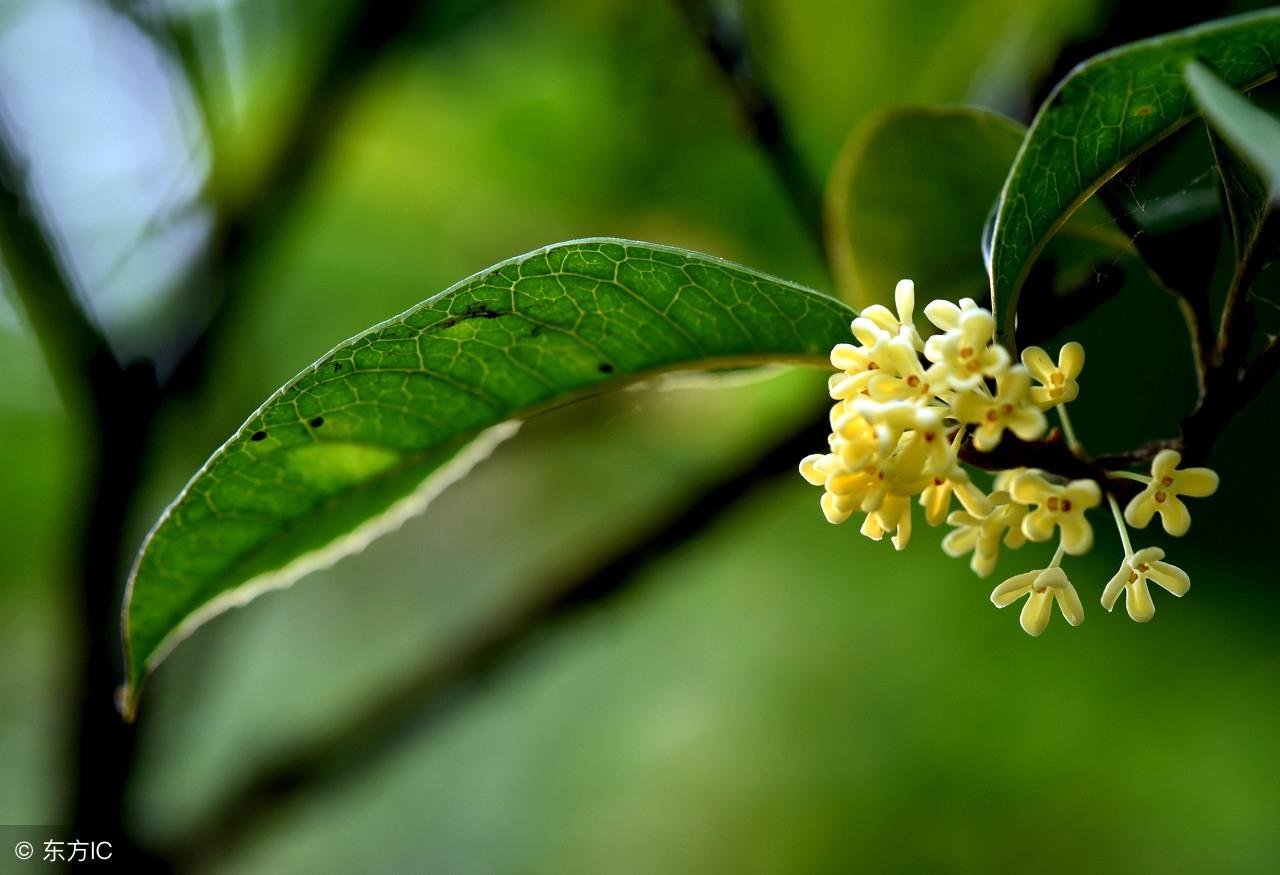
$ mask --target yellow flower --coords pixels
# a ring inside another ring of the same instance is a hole
[[[910,499],[900,495],[888,495],[876,511],[869,512],[860,530],[863,535],[875,541],[880,541],[887,531],[894,531],[891,541],[898,552],[906,548],[910,538],[912,517]]]
[[[1051,615],[1053,602],[1057,601],[1060,610],[1067,622],[1073,626],[1079,625],[1084,619],[1083,607],[1076,591],[1061,568],[1055,566],[1047,569],[1029,571],[1007,579],[993,590],[990,600],[998,607],[1003,608],[1025,595],[1029,596],[1020,615],[1021,627],[1030,635],[1039,636],[1047,626]]]
[[[958,304],[947,300],[934,300],[924,308],[925,315],[940,331],[945,332],[953,330],[958,327],[961,316],[965,311],[977,309],[977,305],[973,298],[962,298]]]
[[[1079,388],[1077,379],[1084,365],[1084,348],[1077,342],[1069,342],[1060,349],[1056,367],[1045,351],[1038,347],[1028,347],[1022,352],[1021,361],[1040,384],[1030,390],[1031,400],[1043,409],[1072,401],[1078,396]]]
[[[926,369],[922,367],[917,353],[909,341],[902,338],[896,338],[889,343],[887,357],[893,366],[875,372],[866,383],[866,394],[878,401],[908,400],[920,403],[931,403],[938,395],[950,396],[950,383],[945,365],[935,364]]]
[[[967,472],[953,460],[948,468],[935,474],[927,487],[921,493],[919,502],[925,511],[926,522],[931,526],[941,525],[946,519],[951,505],[951,497],[954,493],[964,508],[970,513],[976,516],[984,516],[990,512],[991,506],[985,494],[971,481]]]
[[[1026,369],[1016,365],[998,376],[996,397],[992,398],[978,392],[965,392],[956,397],[952,409],[958,419],[977,426],[973,435],[974,446],[981,451],[990,451],[999,444],[1003,431],[1007,428],[1024,440],[1035,440],[1043,435],[1048,425],[1041,409],[1027,403],[1030,378]]]
[[[945,433],[943,427],[943,412],[941,408],[925,407],[906,401],[878,402],[865,397],[851,401],[853,409],[871,423],[877,437],[879,449],[882,454],[888,454],[897,446],[906,432],[910,431],[933,436],[927,439],[945,446]]]
[[[1116,575],[1108,582],[1100,602],[1109,613],[1123,590],[1125,597],[1126,608],[1131,618],[1138,622],[1147,622],[1154,616],[1155,608],[1147,584],[1148,578],[1175,596],[1180,597],[1189,590],[1190,582],[1188,575],[1178,567],[1163,561],[1165,555],[1162,549],[1149,547],[1127,556]]]
[[[1151,479],[1146,488],[1129,502],[1124,513],[1125,520],[1136,528],[1142,529],[1148,525],[1154,514],[1159,513],[1165,531],[1174,536],[1183,536],[1190,528],[1190,513],[1178,496],[1205,497],[1213,494],[1218,488],[1219,476],[1209,468],[1177,469],[1182,456],[1174,450],[1163,450],[1154,458],[1151,470]]]
[[[838,456],[841,464],[848,469],[862,468],[868,462],[878,446],[878,439],[875,430],[867,419],[851,408],[847,402],[840,402],[833,406],[831,414],[831,424],[832,432],[828,439],[831,452]]]
[[[1052,536],[1055,526],[1060,530],[1062,546],[1067,553],[1077,555],[1087,552],[1093,544],[1092,528],[1084,515],[1085,511],[1098,505],[1101,500],[1101,490],[1095,481],[1084,479],[1071,481],[1065,485],[1050,483],[1038,471],[1030,470],[1018,476],[1012,483],[1010,492],[1013,499],[1022,504],[1036,507],[1022,519],[1022,531],[1031,541],[1046,541]]]
[[[998,560],[1000,541],[1003,534],[1005,545],[1014,550],[1027,542],[1019,526],[1027,508],[1010,502],[1008,493],[998,492],[990,495],[988,512],[977,514],[972,508],[950,514],[945,521],[956,528],[945,537],[942,544],[943,551],[953,558],[958,558],[968,552],[973,551],[970,568],[981,577],[987,577],[993,570]]]
[[[993,344],[995,321],[991,313],[985,309],[974,308],[961,311],[955,328],[929,338],[925,343],[924,354],[930,362],[945,364],[951,387],[960,391],[976,388],[984,377],[996,377],[1009,366],[1009,355],[1003,346]]]
[[[923,349],[923,342],[916,328],[913,320],[915,303],[914,282],[908,279],[903,279],[897,283],[895,290],[896,315],[883,305],[875,304],[864,309],[860,315],[874,323],[879,328],[895,338],[901,337],[917,350]]]

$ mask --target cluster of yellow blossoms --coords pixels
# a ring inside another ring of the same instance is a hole
[[[1040,635],[1050,618],[1054,601],[1071,626],[1084,621],[1081,600],[1060,565],[1064,554],[1079,555],[1089,551],[1095,538],[1085,512],[1102,504],[1103,491],[1093,479],[1068,480],[1038,469],[1019,468],[997,472],[990,493],[973,483],[958,456],[966,437],[979,453],[994,450],[1007,430],[1026,442],[1041,439],[1049,429],[1044,411],[1056,409],[1070,447],[1079,451],[1064,405],[1078,397],[1085,350],[1076,342],[1064,344],[1055,363],[1043,349],[1027,347],[1018,365],[995,339],[995,318],[972,300],[930,302],[923,314],[938,331],[925,340],[916,329],[914,283],[904,279],[895,290],[896,313],[881,305],[869,306],[850,325],[857,344],[839,343],[831,352],[832,365],[829,451],[802,459],[799,472],[810,484],[825,487],[820,505],[828,521],[838,525],[859,511],[865,515],[860,532],[877,541],[889,533],[896,549],[905,549],[912,531],[912,499],[917,496],[927,524],[953,526],[943,542],[944,551],[955,557],[971,554],[970,567],[980,576],[988,576],[996,566],[1001,543],[1011,549],[1057,537],[1058,547],[1048,567],[1011,576],[992,591],[991,602],[1002,608],[1026,596],[1020,624],[1031,635]],[[1168,449],[1155,456],[1150,476],[1112,471],[1110,476],[1139,480],[1146,487],[1129,502],[1122,516],[1115,498],[1107,494],[1126,555],[1120,569],[1105,587],[1101,602],[1109,612],[1123,591],[1129,616],[1142,623],[1154,614],[1148,580],[1179,597],[1190,588],[1184,571],[1166,562],[1160,548],[1132,549],[1125,524],[1144,529],[1158,512],[1166,532],[1181,536],[1189,529],[1190,516],[1179,496],[1204,497],[1217,490],[1218,476],[1207,468],[1179,469],[1180,454]],[[953,496],[963,509],[952,512]]]

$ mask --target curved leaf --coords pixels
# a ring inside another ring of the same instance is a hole
[[[1187,68],[1187,79],[1197,103],[1212,131],[1211,141],[1222,182],[1237,262],[1237,270],[1246,271],[1245,277],[1271,258],[1276,242],[1274,219],[1275,208],[1280,199],[1280,120],[1228,86],[1201,64],[1193,63]]]
[[[1204,118],[1264,179],[1272,198],[1280,197],[1280,121],[1258,107],[1200,63],[1192,62],[1186,69],[1187,82]]]
[[[267,400],[194,476],[147,537],[130,577],[123,621],[128,676],[121,709],[131,717],[142,679],[183,637],[215,615],[362,547],[421,508],[511,429],[502,424],[567,401],[670,370],[785,362],[826,366],[829,348],[846,336],[853,311],[829,297],[718,259],[655,245],[597,238],[555,245],[494,266],[334,349]]]
[[[1018,292],[1037,254],[1069,215],[1129,161],[1195,116],[1182,72],[1189,61],[1199,59],[1215,69],[1233,88],[1246,89],[1274,77],[1280,53],[1280,11],[1273,9],[1211,23],[1127,46],[1099,55],[1079,66],[1059,84],[1034,119],[1002,190],[987,258],[993,308],[999,320],[1002,338],[1011,339]]]
[[[860,309],[875,303],[892,304],[894,284],[904,276],[913,279],[926,299],[980,297],[988,286],[980,243],[1004,181],[1025,135],[1025,127],[996,113],[970,106],[897,107],[872,116],[854,130],[836,163],[827,197],[828,248],[842,297]],[[1052,254],[1064,274],[1128,246],[1127,237],[1117,231],[1101,208],[1079,215],[1064,229],[1061,246]]]

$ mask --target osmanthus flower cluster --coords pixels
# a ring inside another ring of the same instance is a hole
[[[1047,410],[1056,409],[1070,448],[1080,451],[1064,406],[1077,398],[1085,356],[1080,343],[1066,343],[1055,361],[1041,348],[1028,347],[1017,363],[995,339],[995,318],[972,300],[930,302],[923,312],[936,331],[924,339],[916,329],[914,283],[904,279],[895,290],[896,313],[881,305],[869,306],[850,325],[855,343],[839,343],[832,351],[829,451],[804,458],[799,471],[809,483],[825,488],[820,503],[827,520],[837,525],[861,513],[861,533],[876,541],[888,534],[897,550],[905,549],[912,535],[913,505],[918,503],[929,526],[950,525],[942,547],[951,557],[969,556],[972,570],[985,578],[995,569],[1001,546],[1015,550],[1030,542],[1057,542],[1048,566],[1020,573],[997,585],[990,598],[1000,608],[1025,598],[1020,624],[1031,636],[1043,633],[1055,604],[1071,626],[1084,621],[1083,604],[1061,565],[1064,556],[1085,554],[1095,543],[1087,512],[1109,502],[1125,553],[1120,569],[1103,590],[1102,604],[1109,612],[1123,593],[1129,616],[1142,623],[1155,614],[1148,581],[1179,597],[1189,589],[1189,578],[1155,547],[1133,550],[1126,525],[1144,529],[1158,513],[1166,532],[1180,536],[1189,529],[1190,517],[1182,498],[1208,496],[1217,489],[1218,475],[1206,468],[1182,469],[1179,453],[1167,449],[1155,457],[1150,476],[1118,471],[1107,475],[1141,481],[1145,487],[1124,509],[1092,479],[1070,480],[1033,467],[997,471],[989,490],[977,486],[959,459],[966,442],[978,453],[990,453],[1009,432],[1023,441],[1038,441],[1048,433]]]

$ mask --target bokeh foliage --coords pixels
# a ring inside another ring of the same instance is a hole
[[[1267,626],[1276,608],[1264,523],[1244,512],[1262,506],[1264,486],[1246,460],[1266,450],[1268,413],[1241,420],[1215,455],[1225,484],[1191,542],[1166,544],[1197,582],[1189,596],[1140,629],[1089,604],[1086,624],[1031,641],[986,602],[986,588],[922,532],[908,557],[824,524],[811,491],[797,478],[765,488],[703,537],[646,572],[631,594],[535,648],[456,711],[393,748],[380,764],[278,819],[221,863],[225,871],[485,871],[941,869],[985,872],[1037,862],[1048,871],[1256,871],[1276,856],[1273,691],[1280,660]],[[556,2],[443,5],[421,42],[380,66],[330,148],[296,218],[255,267],[246,310],[217,351],[207,394],[163,423],[134,527],[137,538],[189,474],[265,395],[336,342],[488,264],[557,239],[608,233],[689,246],[828,288],[821,266],[677,13],[655,4]],[[426,515],[363,554],[203,630],[157,675],[129,816],[160,845],[194,824],[241,775],[352,712],[518,596],[595,559],[783,427],[808,416],[822,379],[796,374],[724,388],[629,392],[536,421]],[[746,20],[817,172],[829,166],[848,127],[875,106],[972,97],[1016,113],[1026,83],[1077,30],[1102,27],[1091,4],[858,4],[748,4]],[[5,379],[0,396],[0,553],[6,560],[0,596],[0,822],[56,819],[77,631],[68,618],[67,551],[85,440],[78,418],[55,402],[34,345],[8,316],[0,333]],[[1071,332],[1090,349],[1077,428],[1092,450],[1123,449],[1172,428],[1193,397],[1192,370],[1173,303],[1138,274],[1131,289]],[[289,95],[333,32],[342,4],[241,3],[230,13],[244,37],[238,127],[220,147],[241,188],[253,187],[254,161],[288,118]],[[1112,344],[1116,323],[1147,325],[1152,341]],[[1087,567],[1100,584],[1115,569],[1101,550]]]

